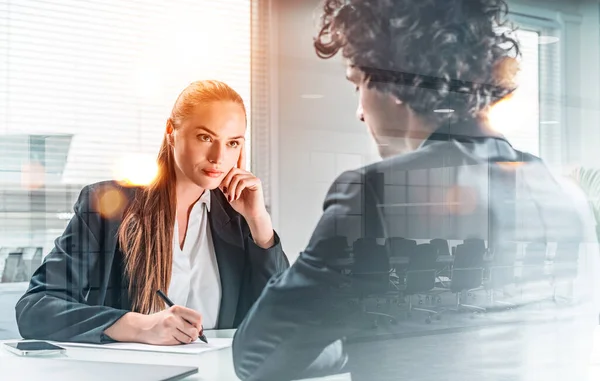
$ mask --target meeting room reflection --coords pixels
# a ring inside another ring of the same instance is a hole
[[[412,165],[383,163],[347,182],[338,180],[332,187],[332,192],[360,194],[352,205],[344,205],[345,210],[338,215],[328,216],[336,221],[329,236],[317,242],[313,250],[326,254],[330,266],[347,277],[346,287],[361,306],[363,327],[390,323],[395,324],[407,318],[420,319],[429,324],[450,314],[463,313],[478,314],[509,311],[529,306],[558,306],[575,301],[573,283],[577,278],[587,246],[594,241],[591,221],[585,211],[585,202],[574,188],[548,187],[554,178],[544,168],[542,162],[522,152],[517,160],[467,165],[452,163],[457,160],[442,150],[428,161]],[[475,152],[481,149],[480,142],[464,142],[460,144]],[[528,313],[514,312],[524,319]],[[436,144],[447,144],[443,137]]]

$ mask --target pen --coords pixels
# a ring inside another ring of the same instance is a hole
[[[174,306],[174,304],[161,290],[157,290],[156,292],[159,297],[170,307]],[[208,343],[206,336],[203,333],[203,329],[200,333],[199,339],[205,343]],[[190,322],[186,320],[189,324],[191,324]]]

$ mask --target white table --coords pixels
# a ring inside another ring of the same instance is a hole
[[[68,361],[79,360],[105,362],[149,364],[193,366],[199,368],[198,373],[185,379],[189,381],[239,381],[235,374],[233,367],[230,348],[208,352],[198,355],[190,355],[114,350],[108,350],[88,348],[69,347],[65,356],[53,358],[57,361]],[[600,326],[595,331],[594,347],[590,357],[589,380],[600,380]],[[232,337],[235,330],[225,330],[223,331],[206,331],[207,337]],[[347,381],[352,379],[347,374],[318,379],[322,381]],[[0,357],[17,355],[0,348]],[[0,380],[5,376],[0,369]],[[447,335],[443,335],[438,339],[443,339]],[[72,381],[68,378],[63,381]]]
[[[77,347],[68,347],[65,356],[52,357],[57,361],[69,361],[78,360],[121,363],[154,364],[161,365],[177,365],[198,367],[198,373],[184,379],[188,381],[239,381],[233,367],[231,348],[206,352],[198,355],[127,351]],[[217,331],[206,331],[207,338],[216,337],[233,337],[235,330],[221,330]],[[350,375],[340,375],[319,379],[320,380],[335,381],[350,380]],[[0,347],[0,357],[16,355]],[[0,369],[0,379],[3,376]]]

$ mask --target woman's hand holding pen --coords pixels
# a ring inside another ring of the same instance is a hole
[[[202,318],[199,313],[191,309],[176,305],[155,314],[147,315],[147,321],[140,328],[140,341],[148,344],[159,345],[170,345],[187,344],[196,341],[202,331]]]
[[[202,331],[202,318],[199,313],[191,309],[176,305],[160,312],[148,315],[131,312],[126,314],[104,332],[108,336],[117,341],[126,342],[135,342],[156,345],[174,345],[185,344],[193,342],[197,339]]]
[[[261,180],[245,169],[245,150],[243,147],[236,167],[232,168],[221,183],[220,188],[234,210],[241,214],[249,225],[253,239],[257,245],[267,249],[274,244],[274,234],[271,219],[266,209],[262,185]]]

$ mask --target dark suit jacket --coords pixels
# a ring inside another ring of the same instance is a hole
[[[586,201],[563,187],[538,158],[516,150],[503,138],[486,132],[474,124],[441,128],[412,153],[390,158],[360,169],[344,173],[336,179],[325,198],[322,216],[306,248],[289,270],[273,278],[235,334],[233,352],[236,373],[243,380],[285,380],[309,377],[350,370],[354,379],[377,380],[379,375],[387,373],[390,380],[390,369],[403,369],[400,360],[411,370],[409,378],[415,380],[436,379],[463,380],[465,365],[451,361],[448,355],[436,355],[433,347],[395,347],[390,343],[381,346],[364,344],[357,353],[365,359],[357,369],[357,359],[348,349],[360,345],[355,342],[350,345],[344,341],[366,325],[360,312],[351,302],[363,293],[361,281],[342,274],[337,258],[345,254],[334,251],[327,241],[342,235],[351,244],[360,238],[380,238],[399,237],[428,240],[435,238],[462,240],[474,237],[486,240],[492,245],[513,241],[582,242],[594,236],[584,237],[584,230],[593,226],[590,216],[579,212]],[[498,335],[497,341],[483,339],[466,344],[460,341],[463,352],[490,354],[490,364],[527,346],[517,341],[504,341],[519,338],[518,332]],[[402,323],[406,334],[419,327],[419,321],[411,324]],[[526,319],[546,316],[537,309],[535,314],[513,315]],[[435,366],[437,376],[425,376],[419,372],[429,370],[429,365]],[[473,369],[484,364],[478,354],[474,359]],[[508,379],[521,379],[520,375],[504,376]],[[517,373],[521,367],[506,365]],[[482,343],[492,345],[482,350]]]
[[[97,343],[111,341],[103,332],[132,308],[128,293],[129,282],[124,275],[124,256],[118,245],[117,233],[123,217],[123,212],[142,188],[125,188],[114,182],[103,182],[87,186],[82,190],[74,208],[75,214],[62,235],[56,239],[54,248],[33,275],[28,290],[16,305],[16,315],[19,331],[24,338]],[[285,270],[289,265],[278,237],[273,247],[266,249],[259,248],[251,238],[249,228],[243,217],[233,210],[220,191],[212,191],[209,219],[222,288],[222,297],[217,325],[221,329],[237,327],[260,294],[270,277]]]

